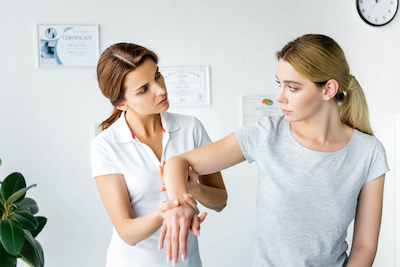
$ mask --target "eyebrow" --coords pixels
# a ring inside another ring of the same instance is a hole
[[[291,80],[285,80],[282,82],[287,83],[296,84],[302,86],[302,84],[298,82]],[[277,78],[279,82],[279,79],[276,75],[276,80]]]
[[[141,90],[149,84],[147,83],[143,85],[134,91],[135,92],[139,91],[140,90]],[[159,71],[158,65],[157,68],[155,74]]]

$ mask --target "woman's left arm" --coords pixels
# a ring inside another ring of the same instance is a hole
[[[199,176],[190,166],[189,169],[189,177],[187,181],[187,188],[189,193],[199,202],[204,206],[215,211],[219,212],[226,206],[227,198],[227,192],[220,172],[214,173],[212,174]],[[163,177],[163,170],[165,163],[163,160],[160,165],[158,170],[158,174],[162,183],[164,184]],[[165,192],[165,185],[160,190]]]
[[[188,183],[188,189],[190,194],[192,194],[194,198],[204,206],[215,211],[219,212],[226,206],[227,198],[227,192],[220,172],[200,176],[197,184],[197,181],[193,181],[194,185],[191,189]]]
[[[378,241],[381,222],[385,173],[379,177],[363,186],[359,196],[355,219],[354,226],[354,232],[352,246],[348,262],[346,267],[371,267],[374,261],[378,245]]]

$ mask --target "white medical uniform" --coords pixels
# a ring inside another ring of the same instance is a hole
[[[125,113],[122,113],[121,117],[108,128],[101,133],[92,141],[91,148],[92,177],[110,174],[123,174],[129,194],[131,206],[136,217],[145,215],[157,209],[161,201],[169,201],[166,192],[160,192],[159,189],[162,185],[158,175],[157,167],[160,162],[150,147],[143,143],[132,134],[125,119]],[[210,143],[211,141],[200,121],[196,117],[165,112],[160,114],[164,133],[162,140],[163,151],[161,159],[165,161],[172,157],[186,152]],[[113,234],[107,253],[107,267],[153,267],[172,266],[166,262],[165,248],[158,250],[159,229],[153,235],[133,246],[126,244],[119,236],[114,227]],[[183,264],[180,259],[175,266],[186,266],[197,267],[202,266],[199,253],[197,237],[189,231],[187,247],[187,258]]]

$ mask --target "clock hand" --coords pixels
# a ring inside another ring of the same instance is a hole
[[[370,10],[368,13],[369,15],[371,12],[375,7],[378,3],[379,0],[374,0],[376,1],[376,5],[375,3],[374,5]]]

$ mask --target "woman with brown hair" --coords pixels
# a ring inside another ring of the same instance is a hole
[[[389,171],[384,148],[372,132],[368,118],[368,110],[363,91],[355,78],[351,74],[343,51],[335,41],[327,36],[310,34],[301,37],[289,43],[277,54],[278,64],[276,76],[279,92],[276,99],[280,103],[284,116],[267,116],[257,122],[243,126],[221,140],[170,159],[164,167],[164,180],[170,199],[179,198],[186,192],[185,179],[189,165],[200,175],[219,171],[244,161],[256,162],[259,172],[257,200],[256,240],[253,251],[252,266],[283,267],[316,267],[371,267],[376,253],[381,219],[385,173]],[[158,244],[163,245],[164,238],[167,246],[166,254],[176,258],[179,249],[183,252],[185,244],[180,241],[186,237],[187,231],[194,213],[193,208],[180,206],[166,213]],[[350,257],[346,253],[348,246],[346,242],[347,228],[355,218],[353,242]],[[174,234],[180,229],[179,235]]]
[[[185,185],[189,190],[182,195],[182,199],[169,201],[166,192],[160,190],[162,174],[162,162],[174,156],[202,146],[211,142],[202,124],[194,117],[166,112],[169,106],[165,82],[157,67],[158,57],[151,51],[135,44],[119,43],[111,46],[104,51],[98,63],[97,72],[99,87],[115,108],[110,118],[101,124],[102,132],[92,141],[91,150],[92,171],[103,203],[113,225],[113,235],[107,254],[107,267],[151,267],[168,266],[169,261],[176,263],[179,259],[165,258],[165,251],[157,250],[158,230],[162,224],[166,211],[179,206],[189,206],[197,211],[190,219],[197,222],[196,227],[191,230],[198,236],[200,232],[198,226],[205,217],[205,212],[199,217],[195,199],[207,207],[219,211],[226,206],[227,194],[219,171],[209,175],[200,176],[189,170]],[[182,259],[178,266],[188,266],[197,267],[202,266],[196,236],[190,232],[187,242],[187,254],[191,260]]]

